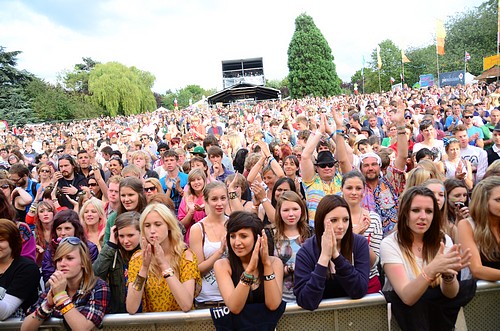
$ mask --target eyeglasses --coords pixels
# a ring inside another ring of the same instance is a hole
[[[83,242],[77,237],[72,236],[70,237],[66,237],[62,238],[59,244],[64,244],[62,243],[68,242],[70,244],[75,246],[80,244]]]
[[[144,191],[147,192],[151,192],[156,190],[156,187],[154,186],[150,187],[144,187]]]
[[[318,166],[323,169],[328,167],[329,168],[333,168],[335,165],[335,163],[328,163],[326,164],[319,164]]]
[[[94,187],[98,185],[97,183],[88,183],[89,188],[90,187]]]
[[[22,177],[15,179],[11,177],[10,180],[11,180],[15,183],[18,183],[21,179]]]
[[[65,151],[63,150],[57,150],[57,153],[63,153]]]
[[[50,173],[50,170],[46,169],[43,169],[38,172],[42,173]]]
[[[2,184],[1,187],[2,189],[6,189],[10,187],[8,184]]]
[[[474,117],[471,115],[466,115],[468,116],[463,116],[463,118],[467,119],[471,119]]]

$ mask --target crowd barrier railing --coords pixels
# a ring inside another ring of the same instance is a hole
[[[288,304],[285,312],[278,325],[277,330],[388,330],[387,304],[382,294],[370,294],[358,300],[342,298],[323,300],[317,310],[312,312],[303,309],[296,304]],[[110,314],[105,316],[103,326],[104,330],[134,331],[157,330],[167,330],[206,331],[215,330],[208,309],[186,312],[141,313],[136,315],[122,314]],[[478,281],[477,291],[475,297],[464,309],[465,323],[458,328],[465,331],[465,326],[469,330],[497,330],[500,326],[500,315],[498,311],[500,300],[500,282],[494,282]],[[39,330],[65,330],[61,319],[52,318],[46,321]],[[22,322],[18,319],[8,319],[0,323],[0,330],[19,330]],[[392,330],[400,330],[393,319],[391,325]]]

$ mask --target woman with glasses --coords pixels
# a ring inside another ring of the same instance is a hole
[[[103,193],[101,190],[96,178],[94,176],[90,176],[88,179],[88,181],[87,185],[89,189],[88,191],[90,195],[91,196],[96,198],[100,200],[103,200]]]
[[[177,223],[177,217],[165,206],[157,203],[147,206],[141,215],[140,222],[142,241],[141,246],[142,250],[135,253],[130,260],[128,272],[128,291],[126,301],[126,310],[131,314],[136,314],[142,304],[142,312],[183,311],[190,311],[193,306],[193,300],[198,294],[201,288],[201,280],[196,257],[192,251],[187,248],[183,240],[181,231]]]
[[[188,175],[188,191],[182,198],[178,211],[178,219],[184,226],[186,230],[185,238],[185,242],[188,243],[191,226],[195,224],[207,216],[205,210],[205,202],[203,192],[206,185],[206,177],[204,172],[200,169],[192,169]]]
[[[125,303],[126,299],[126,283],[128,279],[128,267],[130,259],[135,252],[140,249],[140,226],[139,222],[140,214],[136,212],[127,212],[120,215],[117,219],[115,225],[112,229],[110,239],[101,250],[97,259],[93,264],[94,273],[102,279],[107,279],[111,291],[110,313],[126,313]]]
[[[146,195],[148,202],[149,202],[151,198],[154,194],[163,193],[163,190],[161,184],[159,180],[155,178],[147,178],[144,182],[144,194]]]
[[[43,162],[38,164],[36,168],[37,169],[36,171],[38,175],[38,181],[40,184],[42,188],[44,188],[48,186],[53,186],[53,179],[52,177],[54,173],[54,169],[52,165],[51,164],[46,162]]]
[[[4,320],[10,317],[24,317],[27,309],[36,301],[38,294],[38,287],[40,276],[39,268],[34,261],[28,258],[21,256],[22,245],[22,241],[19,235],[19,230],[15,223],[5,218],[0,218],[0,287],[3,293],[0,302],[0,320]]]
[[[63,318],[69,329],[76,330],[90,330],[101,327],[102,321],[110,303],[110,291],[106,282],[94,275],[87,245],[76,237],[66,237],[60,242],[54,255],[54,262],[57,270],[51,275],[46,288],[34,306],[30,308],[29,315],[22,324],[21,330],[38,330],[42,323],[50,317]]]
[[[54,254],[61,240],[66,237],[77,237],[87,245],[91,261],[95,261],[99,253],[96,245],[88,240],[85,235],[85,230],[80,222],[78,214],[72,210],[62,210],[54,216],[50,243],[45,251],[42,263],[42,276],[45,283],[49,280],[50,276],[54,273],[56,267],[53,262]]]

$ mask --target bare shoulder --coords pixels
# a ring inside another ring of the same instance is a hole
[[[229,260],[225,258],[224,259],[220,259],[216,261],[215,261],[214,265],[214,269],[223,270],[229,270],[230,268]]]
[[[186,249],[184,253],[184,256],[185,260],[192,262],[194,259],[194,254],[192,250],[190,249]]]

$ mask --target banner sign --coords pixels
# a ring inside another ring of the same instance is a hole
[[[433,74],[426,74],[424,75],[420,75],[420,87],[427,87],[434,86],[434,78]]]
[[[439,85],[440,87],[447,86],[455,86],[459,84],[464,84],[465,82],[465,75],[463,70],[459,70],[461,71],[456,71],[444,73],[440,73],[439,78]]]

